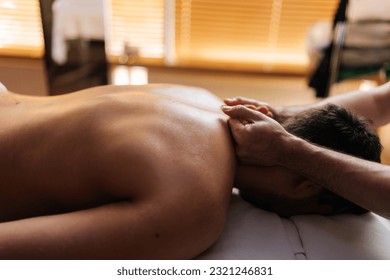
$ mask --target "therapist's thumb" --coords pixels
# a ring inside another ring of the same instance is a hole
[[[225,105],[223,106],[222,107],[222,111],[227,115],[233,119],[243,120],[248,121],[252,121],[263,120],[265,115],[255,110],[242,105],[231,106],[227,106]]]

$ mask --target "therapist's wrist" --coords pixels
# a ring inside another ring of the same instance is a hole
[[[306,146],[310,144],[304,140],[289,133],[282,136],[278,144],[277,151],[275,155],[276,164],[285,167],[289,169],[293,169],[295,164],[299,161],[302,160],[301,157],[307,147]]]

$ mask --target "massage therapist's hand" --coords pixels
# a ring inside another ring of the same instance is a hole
[[[236,143],[236,154],[239,160],[242,164],[261,165],[271,166],[272,165],[278,165],[283,152],[281,147],[286,145],[286,142],[291,135],[276,121],[268,116],[266,114],[250,108],[250,106],[239,105],[235,106],[222,106],[222,111],[229,116],[228,123],[234,139]]]
[[[228,98],[224,100],[225,104],[229,106],[243,105],[247,107],[251,107],[256,110],[256,108],[262,108],[267,107],[270,112],[275,120],[281,123],[282,123],[291,116],[286,110],[286,109],[282,107],[278,107],[270,106],[268,103],[259,101],[258,100],[237,96],[239,97]]]

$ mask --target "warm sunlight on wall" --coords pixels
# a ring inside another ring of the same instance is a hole
[[[320,20],[332,20],[338,1],[334,0],[319,0],[315,1],[305,0],[247,0],[243,1],[229,0],[176,0],[176,58],[178,64],[187,65],[219,65],[226,68],[249,69],[267,72],[291,71],[292,68],[301,73],[307,66],[307,60],[304,42],[308,28]]]
[[[124,54],[136,55],[141,61],[149,59],[150,60],[156,59],[161,63],[163,63],[165,43],[165,15],[164,0],[145,0],[141,1],[131,0],[109,0],[107,17],[107,46],[108,54],[112,57],[118,57]]]
[[[308,65],[304,42],[308,28],[319,20],[332,20],[339,0],[248,0],[242,1],[228,0],[106,0],[107,13],[106,44],[110,61],[122,63],[148,65],[152,64],[221,69],[252,70],[262,72],[290,72],[303,73]],[[43,53],[43,40],[39,6],[39,0],[0,0],[0,55],[19,55],[39,58]]]
[[[202,67],[220,69],[252,70],[263,72],[295,72],[302,73],[306,71],[308,63],[304,42],[308,28],[318,21],[332,19],[339,0],[247,0],[243,1],[229,0],[149,0],[145,1],[129,0],[111,0],[111,20],[109,26],[109,53],[115,57],[123,51],[125,42],[138,49],[140,61],[153,58],[164,58],[165,64],[188,67]],[[158,59],[158,63],[164,62]]]
[[[39,0],[0,0],[0,55],[6,55],[30,57],[41,57],[43,54],[44,44],[39,5]]]

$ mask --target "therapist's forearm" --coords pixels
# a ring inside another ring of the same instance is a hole
[[[390,82],[382,86],[374,88],[369,91],[362,91],[358,90],[353,92],[335,96],[325,99],[316,105],[322,105],[326,103],[332,103],[349,109],[353,111],[357,114],[363,116],[368,119],[372,121],[374,127],[378,127],[390,122]]]
[[[279,164],[295,172],[299,173],[335,193],[369,210],[377,213],[387,218],[390,218],[390,167],[376,163],[363,160],[313,145],[296,137],[292,136],[282,145],[286,148],[281,147],[282,152],[279,160]]]
[[[368,91],[362,91],[358,90],[343,94],[330,97],[316,103],[300,106],[276,107],[277,111],[280,116],[282,121],[298,113],[307,109],[322,106],[331,103],[347,108],[359,115],[363,116],[372,121],[374,127],[378,127],[390,122],[390,82],[383,85],[372,89]]]

